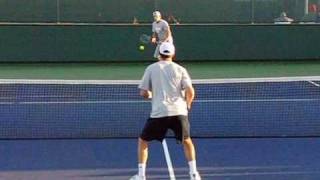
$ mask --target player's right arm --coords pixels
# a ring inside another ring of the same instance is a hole
[[[157,40],[157,36],[155,32],[153,32],[152,35],[151,42],[154,44],[156,44]]]
[[[157,41],[157,36],[155,28],[155,23],[153,23],[152,26],[152,34],[151,41],[154,45]]]
[[[152,97],[152,92],[147,90],[141,89],[140,90],[140,96],[144,97],[146,99],[151,99]]]
[[[195,91],[193,87],[194,86],[188,86],[185,91],[186,99],[186,101],[188,109],[189,110],[191,109],[192,103],[194,99],[195,95]]]
[[[181,82],[182,87],[185,91],[185,98],[187,105],[188,110],[190,110],[195,96],[195,91],[192,84],[191,79],[188,73],[185,69],[182,69],[182,78]]]

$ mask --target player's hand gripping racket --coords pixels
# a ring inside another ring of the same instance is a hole
[[[141,43],[146,45],[147,44],[151,44],[152,42],[151,41],[152,37],[151,36],[146,34],[142,34],[139,39]],[[157,41],[155,44],[159,44],[161,43]]]

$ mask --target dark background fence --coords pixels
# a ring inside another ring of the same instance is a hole
[[[307,15],[311,21],[314,16],[314,9],[312,9],[312,5],[320,4],[319,0],[308,0],[309,4],[305,5],[305,0],[199,0],[108,0],[0,0],[0,22],[48,22],[52,23],[63,22],[102,23],[131,23],[135,20],[141,23],[152,22],[152,11],[156,10],[160,10],[163,14],[165,18],[172,22],[187,23],[270,23],[284,10],[287,14],[298,22],[305,20]]]

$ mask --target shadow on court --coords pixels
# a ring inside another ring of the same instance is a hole
[[[11,180],[50,180],[57,179],[62,180],[66,179],[93,180],[107,179],[114,180],[124,180],[136,173],[136,139],[103,139],[95,140],[0,140],[0,179]],[[275,138],[255,139],[194,139],[197,148],[199,172],[201,172],[203,179],[212,180],[312,180],[318,180],[320,177],[320,152],[319,154],[320,143],[319,138]],[[160,143],[155,142],[150,144],[150,153],[147,171],[148,179],[168,179],[168,173],[166,166],[164,154]],[[188,171],[187,164],[184,158],[182,148],[171,139],[168,140],[169,149],[174,168],[177,179],[188,179]]]

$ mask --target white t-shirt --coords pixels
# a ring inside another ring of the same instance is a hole
[[[152,27],[152,32],[156,33],[158,38],[158,42],[159,41],[163,42],[165,40],[167,31],[169,31],[170,28],[168,23],[165,20],[161,19],[161,20],[157,22],[153,22]],[[169,42],[173,43],[173,39],[174,38],[170,37],[168,38],[168,42]]]
[[[152,109],[150,117],[153,118],[182,115],[188,115],[187,103],[186,103],[184,90],[188,87],[193,86],[189,75],[186,69],[179,65],[171,61],[159,61],[150,65],[146,69],[139,87],[141,89],[152,91]]]

